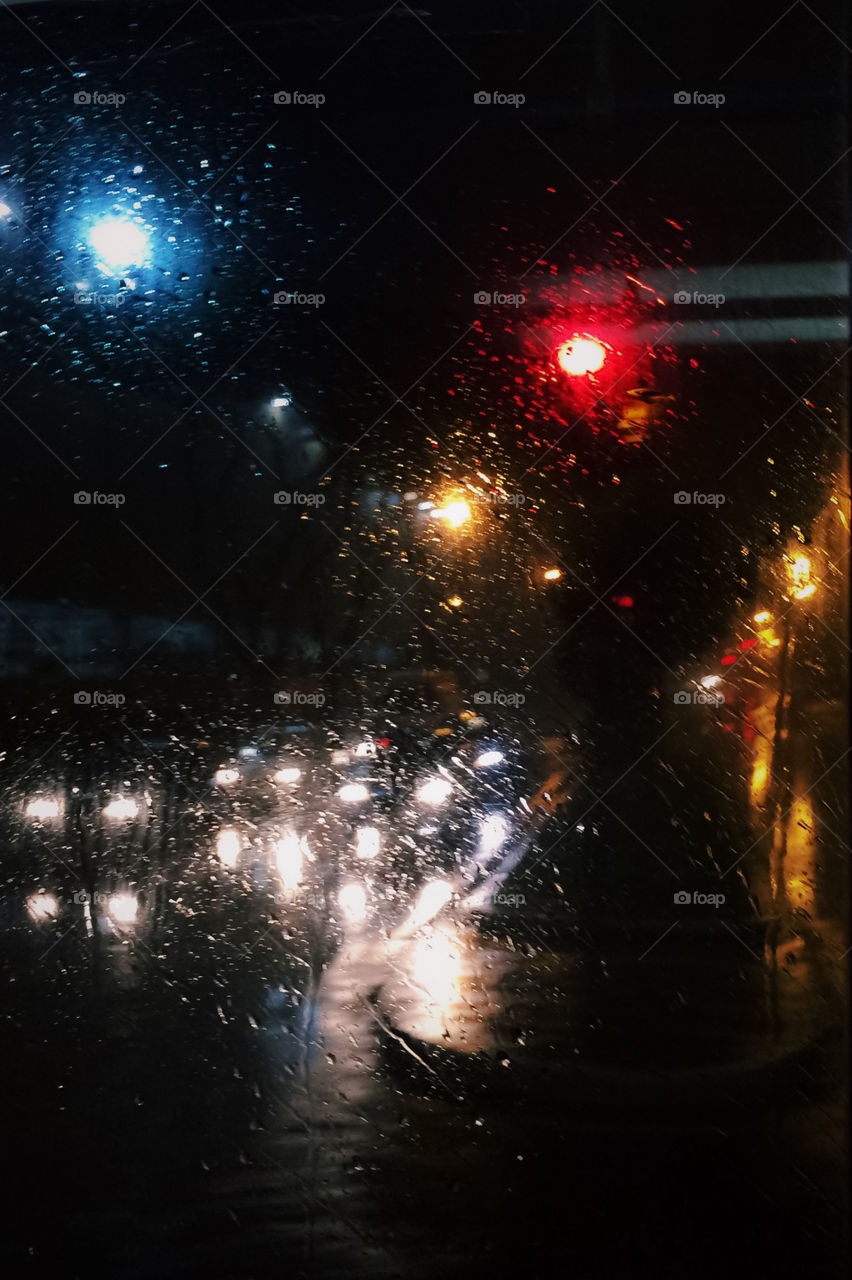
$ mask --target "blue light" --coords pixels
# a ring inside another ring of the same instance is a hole
[[[90,242],[101,261],[109,267],[119,271],[142,263],[148,248],[148,238],[142,229],[134,223],[119,219],[109,219],[97,224],[90,233]]]

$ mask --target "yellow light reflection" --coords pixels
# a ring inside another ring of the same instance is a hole
[[[450,527],[457,528],[468,522],[471,518],[471,510],[466,501],[457,500],[449,503],[442,507],[433,509],[431,513],[433,517],[445,520]]]
[[[550,568],[545,571],[543,576],[546,581],[556,581],[560,579],[562,575],[560,568]]]

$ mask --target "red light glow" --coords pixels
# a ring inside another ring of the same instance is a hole
[[[601,369],[606,359],[606,349],[603,344],[589,337],[576,336],[560,345],[557,354],[557,360],[561,369],[570,376],[581,376],[595,373]]]

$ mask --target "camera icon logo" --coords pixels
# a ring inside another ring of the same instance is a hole
[[[674,295],[673,303],[681,305],[689,305],[692,300],[692,296],[690,292],[685,290],[678,290]]]
[[[492,96],[490,92],[484,91],[479,91],[474,93],[473,100],[475,105],[487,105],[492,103]]]
[[[674,905],[687,905],[691,904],[692,898],[692,894],[687,891],[678,891],[674,893]]]
[[[284,691],[279,691],[274,694],[273,698],[274,704],[281,705],[290,705],[292,702],[292,696],[290,692]]]
[[[492,700],[490,692],[484,691],[476,691],[473,696],[473,703],[479,705],[486,705],[490,704]]]
[[[674,693],[673,700],[676,705],[680,705],[691,704],[692,699],[689,691],[679,690]]]
[[[292,103],[292,94],[287,91],[276,91],[273,96],[274,103],[280,105],[287,105]]]
[[[90,492],[82,491],[77,491],[72,498],[75,505],[90,505],[92,502],[92,495]]]
[[[92,701],[92,694],[87,691],[76,691],[73,696],[73,703],[76,705],[91,705]]]
[[[679,491],[674,494],[674,503],[677,505],[686,505],[692,503],[692,495],[685,491]]]
[[[290,505],[292,502],[292,494],[287,491],[279,491],[274,494],[274,505]]]
[[[492,294],[487,291],[479,291],[474,294],[474,305],[490,305],[492,301]]]
[[[81,90],[74,93],[73,102],[78,105],[89,105],[92,101],[92,95],[90,92]]]
[[[73,902],[79,905],[89,903],[91,902],[91,898],[87,891],[83,890],[74,891],[73,898]]]
[[[674,104],[679,105],[689,105],[692,101],[692,93],[685,91],[679,91],[674,93],[673,98]]]

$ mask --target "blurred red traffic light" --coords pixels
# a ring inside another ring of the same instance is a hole
[[[612,596],[611,599],[613,603],[622,608],[633,608],[634,604],[634,597],[627,595],[622,595],[620,596]]]
[[[601,369],[606,359],[607,349],[601,342],[587,336],[576,335],[560,345],[557,351],[557,361],[562,371],[571,376],[582,376],[595,373]]]

